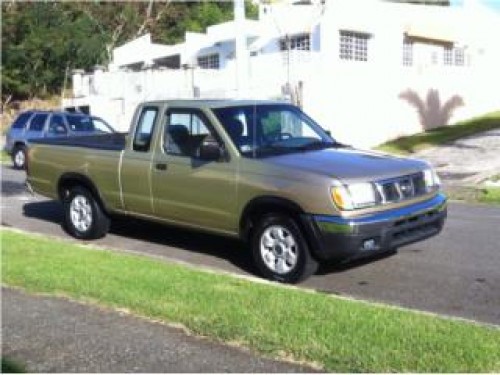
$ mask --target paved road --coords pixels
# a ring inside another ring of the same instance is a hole
[[[450,204],[448,221],[442,234],[429,240],[402,248],[396,255],[353,265],[349,267],[324,267],[319,273],[302,284],[303,287],[313,288],[329,293],[341,294],[471,319],[500,325],[500,209],[486,206]],[[108,236],[95,243],[102,245],[134,250],[143,253],[246,274],[254,274],[249,255],[238,242],[221,238],[134,220],[121,220],[114,223]],[[22,189],[23,173],[3,167],[2,192],[2,202],[3,224],[24,229],[69,238],[61,228],[62,212],[59,204],[41,197],[28,197]]]
[[[26,366],[28,372],[104,373],[108,372],[121,373],[131,372],[154,373],[172,372],[176,373],[247,372],[257,373],[312,372],[310,368],[261,358],[246,351],[186,335],[183,331],[117,312],[80,304],[63,299],[51,297],[31,296],[18,291],[2,288],[2,353],[9,358]]]

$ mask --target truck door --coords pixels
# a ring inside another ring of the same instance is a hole
[[[129,212],[146,215],[153,215],[153,201],[151,191],[151,165],[154,135],[157,125],[159,114],[159,108],[153,105],[149,105],[141,108],[136,114],[134,119],[135,125],[131,131],[129,136],[133,137],[126,147],[123,153],[120,174],[121,187],[124,209]]]
[[[223,231],[232,232],[236,231],[235,225],[236,187],[236,160],[213,161],[207,162],[197,157],[197,150],[202,142],[208,138],[221,142],[219,137],[203,112],[197,109],[170,108],[164,117],[165,124],[161,140],[158,144],[154,159],[152,177],[155,214],[159,217],[169,220]]]

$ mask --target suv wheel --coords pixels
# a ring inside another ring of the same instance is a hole
[[[80,239],[96,239],[104,236],[109,231],[110,220],[103,211],[100,205],[89,191],[82,187],[78,186],[71,189],[68,196],[64,201],[65,221],[65,228],[73,237]]]
[[[13,151],[12,154],[12,159],[13,165],[15,169],[25,169],[26,159],[26,147],[23,145],[18,145],[16,146],[15,146]]]
[[[255,262],[259,269],[265,277],[274,281],[289,283],[294,283],[303,280],[316,272],[318,265],[317,261],[311,256],[308,245],[299,227],[292,218],[286,216],[274,215],[264,216],[258,223],[253,233],[252,244],[252,249]]]

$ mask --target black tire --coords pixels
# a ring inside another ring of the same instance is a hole
[[[13,166],[16,169],[21,170],[25,169],[26,163],[26,147],[23,145],[16,145],[13,150],[11,155]]]
[[[311,255],[308,244],[300,228],[293,218],[279,214],[271,214],[262,217],[258,222],[252,232],[252,251],[255,264],[264,277],[274,281],[286,283],[296,283],[301,281],[314,274],[318,268],[318,263]],[[264,246],[270,235],[276,241],[276,245],[270,246]],[[290,252],[295,254],[295,261],[289,261],[289,256]],[[278,235],[273,237],[273,231],[277,231]],[[280,228],[283,229],[280,236]],[[290,247],[290,243],[295,244]],[[274,270],[272,265],[274,262]]]
[[[110,220],[104,212],[102,208],[90,191],[80,185],[72,188],[64,199],[63,203],[64,207],[65,217],[64,227],[69,234],[76,238],[87,240],[101,238],[108,232],[110,224]]]

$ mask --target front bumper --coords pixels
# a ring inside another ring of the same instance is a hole
[[[345,218],[340,216],[308,215],[303,215],[303,222],[308,230],[314,255],[321,260],[347,261],[380,253],[431,237],[439,233],[443,227],[447,212],[447,199],[443,194],[439,194],[429,200],[403,207],[356,218]]]

